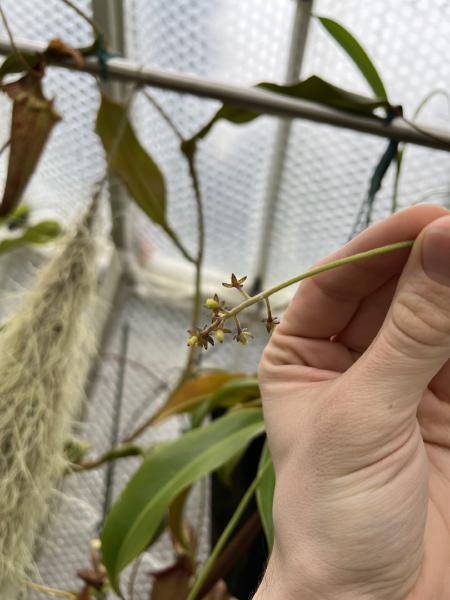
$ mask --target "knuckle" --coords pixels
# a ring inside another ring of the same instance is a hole
[[[438,352],[450,345],[450,311],[448,307],[448,300],[432,293],[428,293],[426,289],[417,291],[410,289],[401,292],[395,300],[391,308],[390,325],[387,329],[386,334],[387,340],[394,348],[410,355],[411,358],[420,358],[424,348],[430,349],[435,348]]]
[[[274,350],[272,340],[266,346],[263,351],[258,367],[257,371],[257,375],[260,382],[264,382],[271,378],[271,376],[275,362]]]

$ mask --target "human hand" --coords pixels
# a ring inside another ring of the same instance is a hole
[[[324,262],[394,242],[418,237],[411,252],[403,250],[344,266],[303,282],[268,344],[261,361],[259,373],[269,443],[277,478],[274,500],[275,543],[268,569],[254,600],[449,600],[450,594],[450,216],[447,210],[432,205],[407,209],[370,228]]]

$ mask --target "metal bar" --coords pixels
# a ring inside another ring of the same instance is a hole
[[[258,89],[238,86],[190,75],[175,73],[140,65],[129,60],[112,57],[108,63],[108,72],[110,77],[120,81],[140,83],[181,93],[214,99],[247,109],[288,118],[300,118],[373,135],[446,151],[450,151],[450,133],[436,128],[426,128],[430,135],[418,131],[404,122],[394,122],[388,125],[380,121],[353,115],[304,100],[300,100]],[[102,69],[95,58],[86,58],[84,66],[77,65],[71,58],[56,61],[55,66],[98,75]],[[27,41],[16,38],[16,45],[22,52],[44,52],[46,43]],[[0,41],[0,54],[8,54],[12,51],[8,41]]]
[[[278,201],[282,178],[286,161],[288,144],[293,121],[284,119],[278,124],[273,145],[271,165],[269,170],[268,183],[263,204],[264,208],[262,227],[262,232],[258,242],[258,248],[252,292],[255,294],[262,290],[269,257],[270,242],[273,232],[273,219]],[[313,6],[313,0],[296,0],[296,7],[293,22],[288,60],[285,77],[285,81],[288,85],[299,79],[301,71]]]
[[[126,371],[130,332],[130,326],[126,321],[122,326],[121,330],[120,351],[120,357],[112,415],[113,423],[111,434],[110,447],[115,448],[118,444],[121,418],[124,401]],[[102,521],[99,527],[103,526],[106,517],[112,505],[115,479],[116,461],[109,461],[106,468],[105,485],[105,493],[103,506]]]
[[[121,0],[92,0],[92,10],[94,19],[105,34],[112,51],[125,55],[125,42],[123,5]],[[111,209],[112,227],[111,236],[117,249],[125,249],[129,247],[127,225],[128,202],[123,188],[118,180],[113,174],[109,176],[109,200]],[[126,96],[126,83],[116,80],[105,82],[103,85],[108,94],[116,100],[123,101]]]

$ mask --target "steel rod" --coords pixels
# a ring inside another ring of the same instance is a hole
[[[217,100],[248,109],[287,118],[299,118],[413,144],[450,152],[450,132],[434,128],[427,128],[430,134],[421,133],[404,122],[395,121],[388,125],[378,120],[357,116],[334,109],[325,107],[310,101],[295,99],[263,90],[238,86],[219,81],[142,66],[129,60],[120,58],[111,58],[108,63],[108,72],[110,77],[120,81],[141,83],[145,85]],[[98,75],[101,71],[101,67],[95,57],[88,57],[83,66],[79,65],[71,58],[56,61],[55,66]],[[43,42],[34,42],[17,38],[16,45],[24,53],[43,52],[47,45]],[[12,51],[9,42],[2,40],[0,44],[0,54],[8,54]]]
[[[105,33],[112,51],[125,55],[125,38],[123,8],[121,0],[92,0],[92,11],[93,17],[101,29]],[[116,248],[124,250],[130,247],[127,223],[129,208],[129,203],[124,189],[119,180],[110,171],[109,180],[109,199],[111,210],[112,229],[111,236]],[[113,80],[104,84],[105,90],[111,97],[119,101],[125,101],[127,96],[127,85],[123,82]]]

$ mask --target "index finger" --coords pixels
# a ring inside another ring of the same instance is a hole
[[[401,249],[391,253],[372,257],[322,273],[302,282],[284,315],[277,329],[277,334],[313,338],[329,338],[343,330],[352,318],[362,301],[395,275],[401,272],[408,258],[410,249]],[[415,239],[423,228],[431,222],[448,214],[447,209],[434,205],[415,207],[401,211],[385,220],[370,227],[331,255],[320,261],[316,266],[381,246],[401,241]]]

